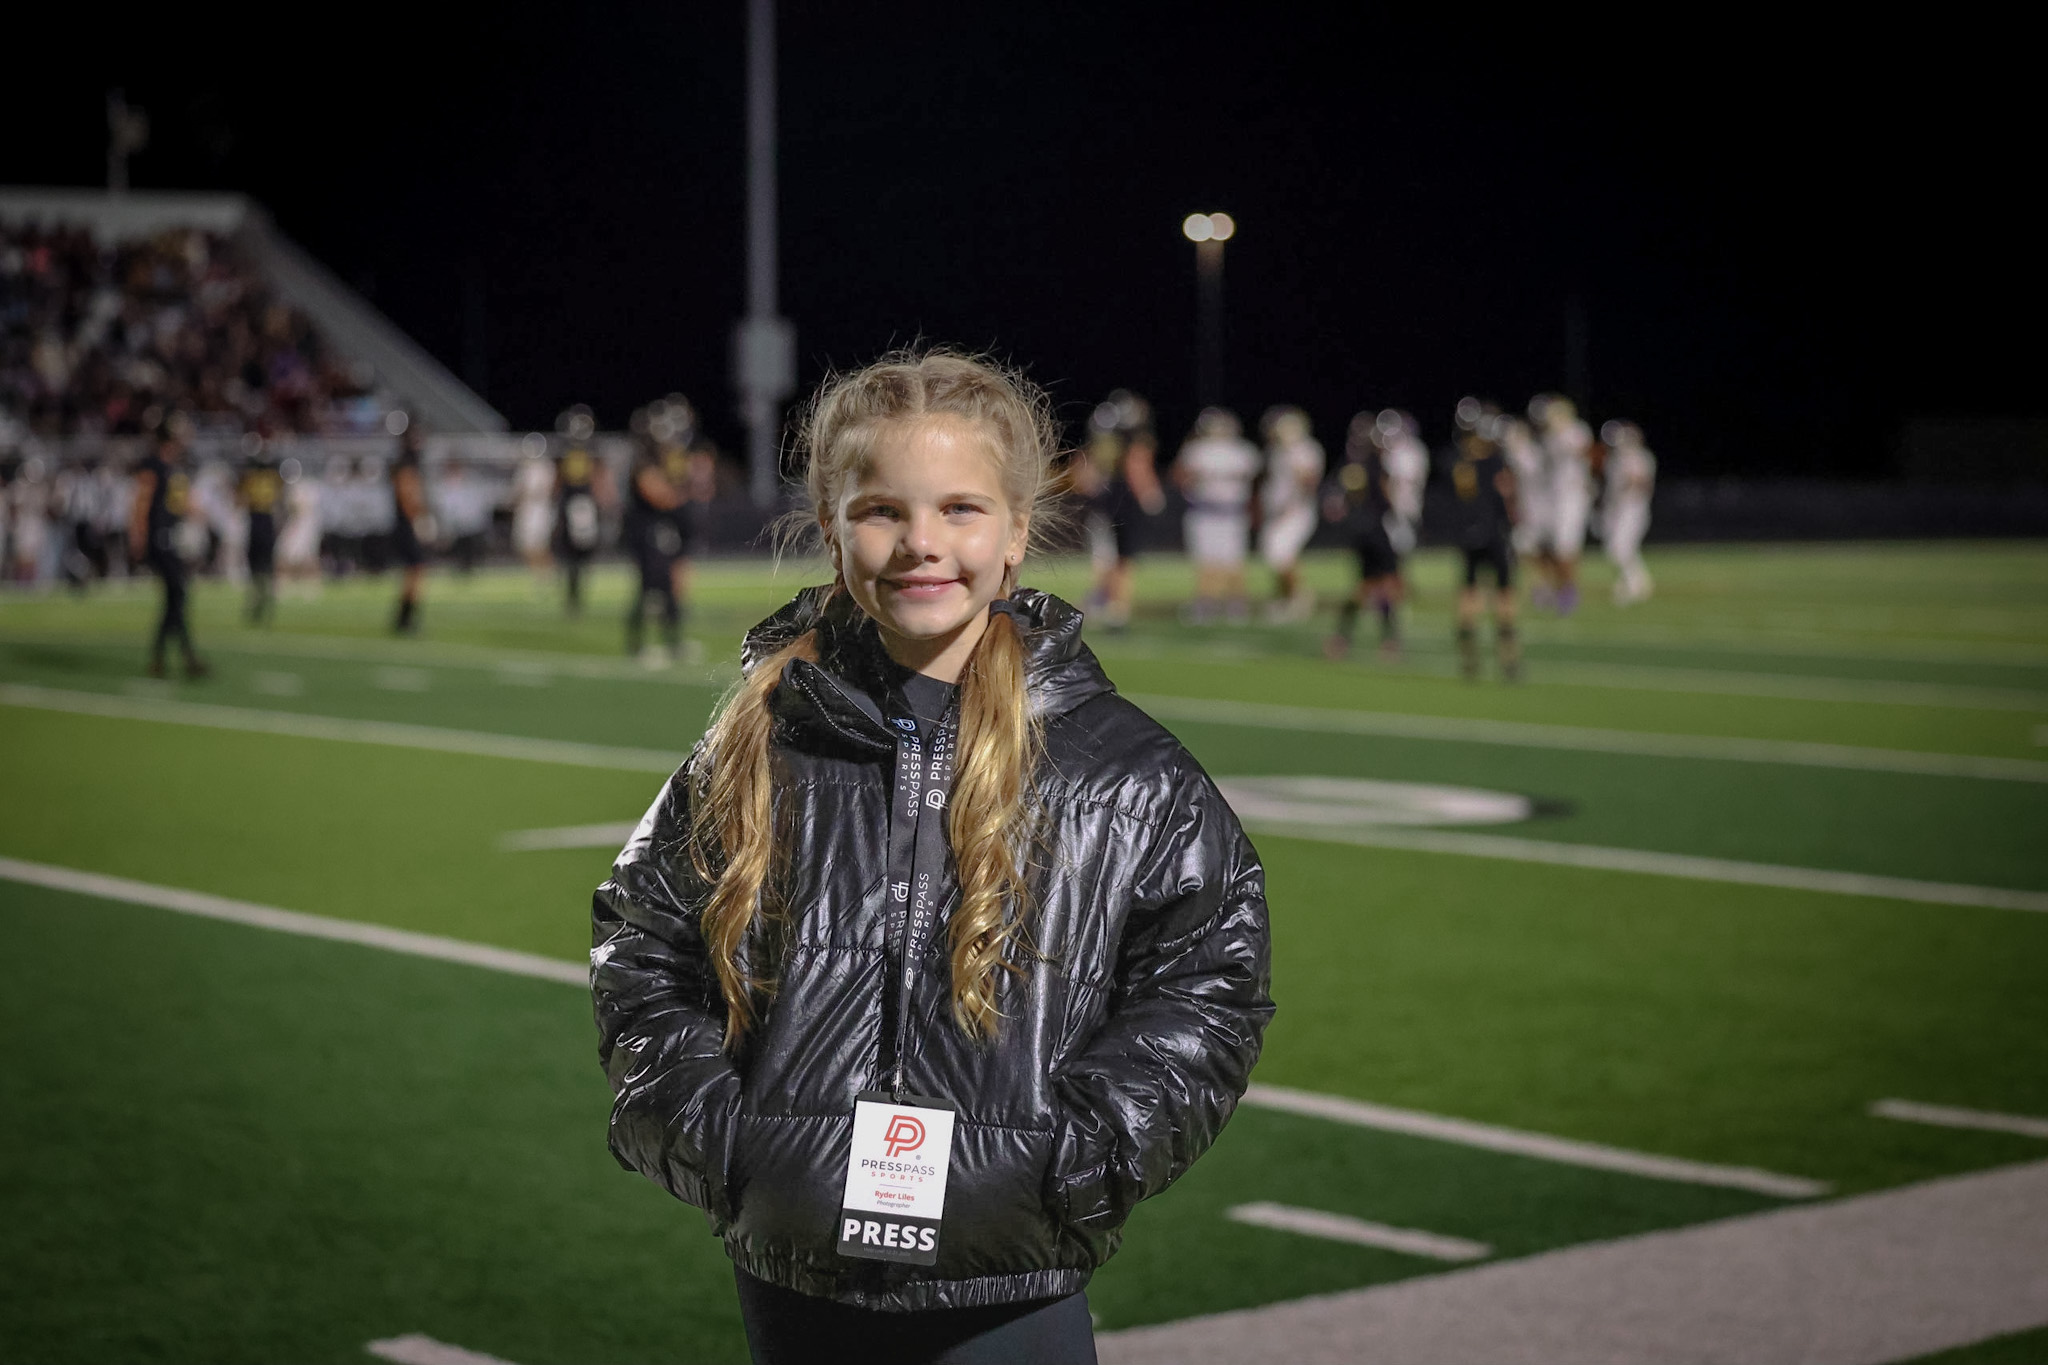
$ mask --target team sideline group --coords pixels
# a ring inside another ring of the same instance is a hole
[[[1419,543],[1428,502],[1432,534],[1457,546],[1463,561],[1455,627],[1463,672],[1481,673],[1481,617],[1490,617],[1495,669],[1507,681],[1520,676],[1516,592],[1522,564],[1534,567],[1533,603],[1566,616],[1579,604],[1578,566],[1590,533],[1599,535],[1615,568],[1614,601],[1622,606],[1647,599],[1653,586],[1641,555],[1657,465],[1635,424],[1613,419],[1596,436],[1567,397],[1539,394],[1521,416],[1472,397],[1456,404],[1452,443],[1433,455],[1412,414],[1392,408],[1356,414],[1334,469],[1301,408],[1270,408],[1254,445],[1230,410],[1206,407],[1164,472],[1151,408],[1142,397],[1120,389],[1094,408],[1066,476],[1083,509],[1096,576],[1088,611],[1113,631],[1131,621],[1134,567],[1150,522],[1166,513],[1168,480],[1184,496],[1181,541],[1195,569],[1194,595],[1180,610],[1190,625],[1251,620],[1246,568],[1255,549],[1274,577],[1263,617],[1274,624],[1307,622],[1317,603],[1300,576],[1300,556],[1324,524],[1356,554],[1359,580],[1340,603],[1324,652],[1344,658],[1366,612],[1376,617],[1381,655],[1399,655],[1406,558]],[[582,407],[564,413],[554,441],[531,435],[504,488],[452,457],[427,470],[420,430],[395,413],[395,457],[328,461],[322,477],[259,448],[233,472],[217,460],[189,473],[190,428],[172,417],[130,475],[108,464],[60,470],[55,480],[19,470],[0,506],[0,560],[16,583],[56,578],[81,585],[126,563],[163,581],[164,605],[149,660],[159,677],[175,644],[191,677],[205,673],[186,622],[187,577],[201,564],[248,584],[248,618],[268,621],[278,580],[315,590],[324,577],[394,566],[402,576],[393,630],[418,631],[426,560],[437,549],[466,571],[483,555],[495,512],[509,511],[509,542],[541,584],[560,573],[570,615],[581,613],[585,575],[611,523],[637,581],[624,627],[628,653],[655,667],[686,657],[694,645],[683,636],[692,555],[704,544],[719,465],[688,401],[675,394],[636,413],[625,477],[616,481],[597,451],[595,419]],[[645,640],[650,615],[660,624],[659,646]]]
[[[1309,620],[1316,601],[1299,576],[1299,560],[1321,522],[1335,523],[1358,558],[1359,582],[1343,602],[1325,651],[1333,660],[1349,653],[1359,617],[1368,607],[1377,615],[1382,655],[1400,651],[1400,608],[1408,593],[1402,563],[1419,541],[1428,484],[1442,481],[1444,530],[1463,556],[1456,633],[1465,675],[1480,672],[1479,617],[1491,615],[1496,666],[1507,681],[1520,676],[1516,594],[1518,564],[1527,561],[1538,571],[1532,597],[1538,605],[1569,616],[1579,604],[1578,567],[1589,533],[1597,531],[1616,570],[1613,600],[1622,606],[1646,600],[1653,586],[1641,554],[1655,480],[1656,461],[1633,422],[1609,420],[1597,440],[1570,398],[1544,393],[1529,401],[1526,419],[1471,396],[1456,404],[1453,443],[1434,459],[1413,416],[1397,409],[1360,412],[1349,423],[1342,460],[1333,471],[1302,409],[1270,408],[1261,422],[1264,450],[1246,438],[1236,414],[1219,407],[1203,409],[1169,469],[1186,500],[1182,543],[1195,568],[1194,596],[1181,613],[1192,624],[1251,619],[1245,569],[1254,545],[1275,578],[1265,618],[1276,623]],[[1143,519],[1166,510],[1151,408],[1142,398],[1120,389],[1093,410],[1087,447],[1074,464],[1074,485],[1086,498],[1096,581],[1089,608],[1114,629],[1128,624],[1132,610],[1132,569]]]

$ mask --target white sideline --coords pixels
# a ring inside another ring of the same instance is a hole
[[[423,1334],[414,1333],[397,1337],[372,1341],[364,1345],[365,1352],[398,1365],[511,1365],[500,1358],[439,1341]]]
[[[1493,1251],[1487,1244],[1451,1236],[1391,1226],[1346,1215],[1264,1201],[1231,1206],[1225,1213],[1231,1220],[1251,1225],[1439,1260],[1456,1262],[1483,1259]]]
[[[1737,1189],[1783,1198],[1806,1199],[1826,1194],[1831,1187],[1826,1182],[1753,1168],[1727,1166],[1659,1155],[1303,1090],[1254,1083],[1241,1101],[1251,1106],[1531,1158],[1669,1181]]]
[[[704,666],[676,665],[656,673],[626,659],[543,650],[522,650],[439,641],[286,634],[281,635],[208,637],[207,652],[262,657],[310,658],[349,664],[391,664],[518,673],[545,683],[556,676],[603,681],[653,682],[723,689],[738,675],[736,667],[726,664]],[[136,638],[130,634],[85,634],[51,631],[10,631],[0,634],[0,645],[75,645],[118,649],[135,658]]]
[[[1667,758],[1708,759],[2048,784],[2048,761],[1868,748],[1805,742],[1625,731],[1543,724],[1301,707],[1156,695],[1133,695],[1130,699],[1161,719],[1262,728],[1544,748]],[[684,757],[681,753],[314,715],[151,697],[122,696],[21,684],[0,684],[0,704],[104,716],[347,740],[638,771],[672,772]]]
[[[2048,1139],[2048,1118],[2000,1113],[1894,1099],[1884,1099],[1871,1104],[1869,1111],[1873,1116],[1939,1126],[2004,1132],[2035,1138]]]
[[[2017,712],[2048,712],[2048,692],[2029,689],[1796,674],[1630,664],[1592,664],[1545,662],[1536,674],[1542,684],[1712,695],[1746,696],[1772,699]]]
[[[116,695],[0,683],[0,705],[96,716],[402,747],[481,756],[667,775],[675,770],[686,756],[679,752],[544,739],[394,722],[353,719],[208,703]]]
[[[1133,693],[1128,699],[1159,719],[1258,728],[1486,744],[1670,758],[1719,760],[2048,784],[2048,763],[2040,760],[1899,750],[1798,741],[1632,731],[1541,723],[1430,716]]]
[[[2048,893],[1925,881],[1638,850],[1481,835],[1397,829],[1320,829],[1302,826],[1268,826],[1248,820],[1252,831],[1370,846],[1481,857],[1951,905],[2048,912]],[[104,717],[190,725],[624,771],[670,774],[684,761],[682,753],[468,731],[396,722],[371,721],[203,703],[0,684],[0,704]],[[535,843],[517,847],[570,847]]]
[[[1442,1365],[1743,1365],[1794,1360],[1806,1365],[1880,1365],[2048,1325],[2048,1160],[1558,1251],[1369,1288],[1106,1334],[1097,1340],[1102,1365]]]
[[[281,909],[199,892],[0,856],[0,881],[13,881],[282,932],[342,942],[584,987],[588,987],[588,966],[524,952],[376,925]]]
[[[637,827],[637,822],[621,822],[510,831],[500,836],[499,847],[506,851],[534,851],[597,848],[621,849]]]
[[[580,964],[475,943],[288,910],[69,868],[0,857],[0,879],[259,927],[587,987],[588,969]],[[1249,1104],[1500,1151],[1660,1178],[1729,1186],[1788,1197],[1805,1197],[1826,1191],[1821,1183],[1744,1168],[1720,1167],[1475,1123],[1470,1121],[1273,1086],[1253,1085],[1243,1099]]]
[[[1400,850],[1455,855],[1660,876],[1690,880],[1751,885],[1932,904],[2048,913],[2048,893],[1741,861],[1691,855],[1491,835],[1385,827],[1319,827],[1246,820],[1245,827],[1253,833]]]

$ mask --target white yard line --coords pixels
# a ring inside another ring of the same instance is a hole
[[[1247,822],[1253,831],[1380,847],[1933,903],[2048,912],[2048,893],[1954,884],[1618,848],[1411,829],[1332,829]],[[469,731],[396,722],[370,721],[204,703],[0,684],[0,705],[124,719],[188,725],[624,771],[670,774],[683,762],[683,753]]]
[[[2003,1132],[2048,1140],[2048,1118],[2002,1113],[1928,1104],[1898,1099],[1884,1099],[1871,1104],[1869,1111],[1872,1115],[1896,1120],[1948,1127]]]
[[[2027,689],[1729,670],[1682,668],[1653,665],[1541,662],[1531,668],[1534,680],[1542,684],[1809,701],[1841,702],[1951,709],[2035,712],[2048,711],[2048,692]]]
[[[399,1365],[511,1365],[500,1358],[442,1342],[422,1334],[415,1333],[366,1343],[364,1348],[367,1353]]]
[[[292,934],[348,943],[588,988],[587,965],[507,949],[377,925],[310,914],[75,869],[0,857],[0,879]]]
[[[495,671],[507,668],[546,678],[559,676],[611,681],[649,682],[723,688],[738,676],[735,664],[679,665],[653,673],[630,659],[428,641],[398,641],[314,635],[279,634],[260,637],[209,637],[205,642],[208,653],[311,658],[370,664],[425,665]],[[134,658],[141,660],[139,637],[42,632],[8,632],[0,635],[0,644],[73,645],[134,651]]]
[[[637,828],[637,822],[622,822],[512,831],[500,836],[499,847],[506,851],[535,851],[596,848],[620,849]]]
[[[252,926],[587,987],[586,965],[491,946],[305,913],[74,869],[0,857],[0,879]],[[1782,1197],[1803,1198],[1826,1192],[1822,1182],[1746,1168],[1711,1165],[1288,1088],[1254,1084],[1243,1099],[1245,1104],[1518,1155],[1655,1178],[1744,1189]]]
[[[1812,742],[1632,731],[1539,723],[1350,710],[1152,694],[1131,694],[1128,699],[1164,722],[1178,721],[1323,734],[1347,734],[1669,758],[1702,759],[2048,784],[2048,763],[2040,760],[1885,749]]]
[[[1755,697],[1777,700],[1836,702],[1964,710],[2048,712],[2048,692],[2036,689],[1719,668],[1559,660],[1543,657],[1531,665],[1531,685]],[[1386,680],[1405,678],[1449,679],[1457,676],[1456,659],[1449,649],[1417,648],[1396,669],[1366,664],[1367,675]],[[1274,655],[1242,646],[1218,646],[1199,650],[1203,660],[1251,665]],[[1189,653],[1187,647],[1149,648],[1124,644],[1104,648],[1105,658],[1113,665],[1120,656],[1154,659]]]
[[[1362,846],[1543,864],[1924,903],[2040,913],[2048,912],[2048,893],[1770,864],[1643,850],[1526,839],[1508,836],[1388,827],[1320,827],[1246,820],[1250,832]]]
[[[1705,624],[1695,621],[1682,629],[1633,623],[1613,633],[1561,627],[1562,623],[1545,623],[1546,645],[1633,649],[1647,648],[1723,654],[1825,659],[1851,658],[1871,662],[1962,665],[1981,664],[2029,667],[2048,666],[2048,650],[2036,644],[2004,640],[1884,636],[1802,630],[1764,624]]]
[[[430,670],[415,667],[381,666],[372,670],[372,684],[380,690],[413,693],[424,693],[432,689],[433,676]]]
[[[1655,757],[1697,758],[2038,783],[2048,781],[2048,761],[1877,749],[1786,741],[1622,731],[1528,723],[1338,710],[1143,694],[1130,698],[1162,719],[1261,728],[1573,750]],[[19,684],[0,684],[0,704],[100,715],[373,742],[511,757],[564,756],[541,761],[667,772],[680,763],[680,753],[535,739],[390,722],[376,722],[182,701],[156,695],[130,697]]]
[[[1810,1199],[1829,1192],[1826,1182],[1752,1168],[1710,1164],[1400,1108],[1340,1096],[1254,1083],[1243,1097],[1243,1104],[1376,1130],[1446,1142],[1518,1156],[1669,1181],[1744,1190],[1782,1198]]]
[[[1738,1365],[1797,1360],[1807,1365],[1881,1365],[2048,1324],[2048,1160],[1834,1201],[1570,1248],[1396,1283],[1103,1335],[1097,1344],[1103,1365],[1432,1365],[1471,1362],[1506,1365]]]
[[[1482,1259],[1491,1254],[1492,1248],[1485,1243],[1412,1229],[1405,1229],[1335,1213],[1263,1201],[1233,1206],[1226,1211],[1227,1218],[1245,1224],[1444,1261],[1458,1262]]]
[[[373,744],[510,759],[669,775],[684,759],[683,753],[469,731],[396,722],[363,720],[149,697],[131,697],[0,683],[0,705],[40,709],[95,716]]]

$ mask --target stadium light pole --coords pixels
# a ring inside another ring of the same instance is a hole
[[[128,106],[123,89],[116,88],[108,90],[106,101],[108,128],[107,173],[109,196],[125,193],[129,187],[128,159],[131,155],[146,148],[149,136],[149,126],[146,111]]]
[[[1189,214],[1182,224],[1183,235],[1196,246],[1198,352],[1197,381],[1198,402],[1202,407],[1221,403],[1224,380],[1224,244],[1235,234],[1235,220],[1226,213]]]
[[[747,71],[747,312],[734,333],[734,374],[748,435],[751,498],[756,506],[770,506],[776,499],[780,485],[779,444],[781,405],[795,389],[795,341],[793,324],[777,315],[776,61],[774,0],[748,0]]]

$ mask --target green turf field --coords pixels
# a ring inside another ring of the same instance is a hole
[[[1652,556],[1659,596],[1621,612],[1597,572],[1579,616],[1527,618],[1529,681],[1512,688],[1454,677],[1448,558],[1421,556],[1405,659],[1326,664],[1312,626],[1181,627],[1186,568],[1165,556],[1145,564],[1133,629],[1092,640],[1121,689],[1156,708],[1219,778],[1315,776],[1454,785],[1535,798],[1532,819],[1471,831],[1511,845],[1367,846],[1312,829],[1265,827],[1280,1009],[1257,1082],[1669,1157],[1811,1179],[1845,1195],[2048,1155],[2048,1141],[1871,1116],[1883,1098],[2048,1117],[2048,546],[1991,544],[1673,549]],[[726,1263],[698,1217],[610,1162],[587,997],[569,985],[204,919],[0,877],[0,1142],[0,1360],[364,1361],[367,1341],[416,1332],[515,1362],[743,1360]],[[423,639],[387,638],[390,582],[348,583],[282,602],[272,630],[242,628],[231,588],[201,588],[194,620],[216,675],[198,684],[142,678],[147,584],[77,598],[0,595],[0,857],[578,961],[607,848],[508,851],[507,833],[634,820],[732,677],[740,631],[813,576],[813,565],[701,565],[691,629],[705,662],[656,672],[617,656],[626,576],[607,570],[579,623],[518,572],[432,580]],[[1558,1161],[1248,1105],[1204,1163],[1141,1213],[1089,1296],[1106,1329],[1440,1272],[1446,1261],[1232,1221],[1229,1209],[1262,1200],[1480,1243],[1494,1259],[1776,1207],[1783,1196]],[[1078,601],[1086,569],[1053,564],[1036,581]],[[1317,556],[1309,575],[1331,600],[1346,584],[1343,559]],[[1818,873],[1851,874],[1860,893],[1814,888]]]

